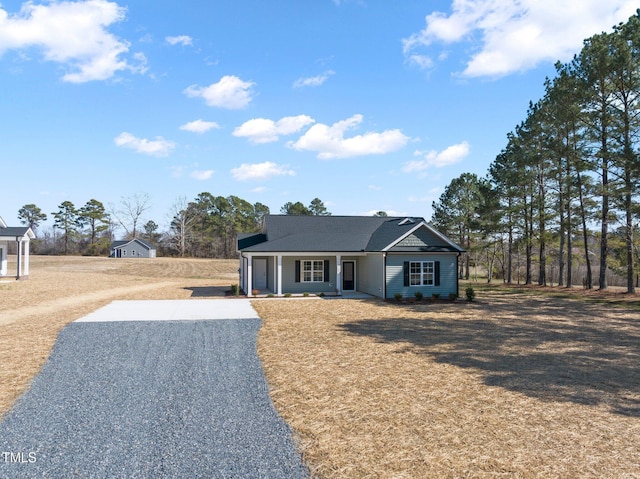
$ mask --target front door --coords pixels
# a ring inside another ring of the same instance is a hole
[[[351,291],[355,291],[355,261],[342,261],[342,290],[347,292]]]
[[[263,290],[267,288],[267,259],[253,259],[253,289]]]

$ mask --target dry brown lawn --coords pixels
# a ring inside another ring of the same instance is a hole
[[[575,300],[495,290],[483,292],[475,303],[401,305],[368,300],[255,301],[254,305],[265,321],[259,337],[259,350],[277,409],[297,433],[299,444],[313,473],[320,478],[542,478],[640,478],[640,321],[638,312]]]
[[[257,344],[276,408],[295,431],[301,450],[314,476],[321,478],[477,478],[589,477],[640,478],[640,313],[616,298],[610,298],[616,305],[550,296],[544,291],[480,290],[477,303],[398,304],[372,300],[297,299],[266,299],[253,302],[264,321]],[[161,258],[150,260],[34,256],[29,281],[0,281],[0,415],[8,410],[46,360],[58,332],[70,322],[116,299],[177,299],[211,297],[237,281],[237,261],[189,260]]]

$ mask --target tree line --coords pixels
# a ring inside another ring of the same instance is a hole
[[[24,205],[18,212],[18,217],[22,224],[30,227],[37,232],[37,239],[32,242],[32,252],[39,254],[58,254],[107,255],[114,240],[139,238],[148,241],[157,247],[159,255],[189,257],[230,258],[236,255],[236,239],[238,233],[260,232],[264,216],[270,214],[269,207],[259,202],[253,204],[236,196],[216,196],[204,191],[191,201],[179,197],[173,204],[169,213],[171,220],[167,230],[162,232],[154,220],[146,220],[146,213],[151,207],[150,197],[143,193],[121,198],[119,205],[108,207],[94,198],[81,207],[77,207],[70,201],[63,201],[55,212],[50,213],[54,221],[51,229],[42,226],[49,217],[35,204]],[[280,214],[297,215],[331,215],[320,198],[315,198],[306,206],[300,202],[287,202],[280,210]]]
[[[606,289],[612,280],[623,278],[628,292],[634,292],[637,284],[640,247],[638,240],[640,209],[637,203],[640,184],[639,137],[640,133],[640,9],[628,21],[585,40],[581,51],[568,63],[557,62],[555,78],[545,80],[545,94],[536,102],[530,103],[525,119],[508,134],[506,145],[491,164],[485,178],[466,172],[451,182],[433,206],[433,223],[469,251],[461,263],[461,276],[469,278],[473,266],[482,264],[488,273],[488,280],[497,277],[507,282],[570,285],[581,282],[586,288]]]

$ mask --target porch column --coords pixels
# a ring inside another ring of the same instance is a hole
[[[272,285],[271,289],[274,294],[277,294],[277,257],[275,254],[273,257],[273,272]]]
[[[282,296],[283,292],[282,291],[282,255],[278,255],[277,258],[277,296]]]
[[[7,257],[8,243],[6,243],[0,242],[0,276],[5,276],[7,273]]]
[[[27,277],[29,276],[29,259],[30,245],[30,241],[26,241],[25,243],[24,252],[24,270],[23,274],[26,278]]]
[[[336,255],[336,272],[337,270],[336,279],[336,291],[338,295],[342,295],[342,282],[341,259],[341,255]]]
[[[248,254],[247,260],[248,258],[247,273],[246,283],[247,285],[247,291],[245,291],[246,296],[250,296],[252,293],[252,274],[253,276],[252,267],[252,256]]]
[[[16,260],[17,266],[16,279],[20,279],[21,275],[22,259],[22,244],[21,237],[16,237],[17,247],[17,262]]]

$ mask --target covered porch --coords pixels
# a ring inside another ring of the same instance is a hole
[[[267,295],[272,294],[279,297],[286,295],[322,294],[326,296],[342,296],[346,294],[354,294],[360,291],[360,281],[361,275],[358,270],[367,263],[367,255],[363,253],[355,253],[349,252],[344,254],[326,253],[293,253],[257,254],[245,253],[241,255],[240,276],[240,284],[246,295]]]
[[[9,247],[15,245],[16,257],[16,267],[15,278],[18,280],[27,279],[29,275],[29,262],[30,240],[36,238],[30,227],[8,227],[0,217],[0,277],[13,276],[8,270],[8,265]]]

